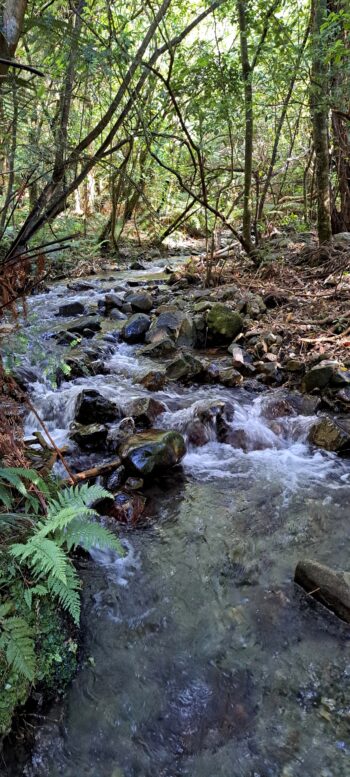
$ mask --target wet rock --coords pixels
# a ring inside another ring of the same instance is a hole
[[[128,294],[125,299],[131,306],[131,307],[134,312],[138,312],[149,313],[153,307],[153,302],[152,298],[150,294],[146,292],[136,292],[138,293]]]
[[[118,450],[120,444],[133,434],[135,430],[135,424],[134,419],[130,417],[126,417],[121,420],[118,424],[109,429],[108,434],[107,441],[109,449],[114,452]]]
[[[124,304],[124,300],[119,296],[115,293],[111,292],[106,294],[103,302],[105,311],[107,315],[113,310],[117,309],[121,310]]]
[[[144,482],[142,478],[130,477],[129,476],[125,482],[125,489],[129,491],[135,491],[140,490],[144,487]]]
[[[338,408],[342,411],[349,412],[350,410],[350,387],[348,388],[344,388],[336,392],[332,397],[332,404],[335,404],[337,408]]]
[[[309,442],[328,451],[343,452],[350,450],[350,419],[333,419],[329,417],[323,417],[318,420],[311,428],[309,432]]]
[[[206,367],[205,374],[205,378],[206,382],[219,383],[227,387],[234,387],[242,384],[243,380],[242,374],[229,365],[221,362],[212,362]]]
[[[277,418],[296,415],[311,416],[315,414],[320,404],[320,400],[318,397],[302,394],[296,391],[292,393],[287,392],[283,389],[278,389],[269,396],[263,400],[261,411],[262,416],[269,420],[273,420]]]
[[[318,562],[306,559],[299,561],[296,567],[294,581],[306,590],[305,591],[323,604],[340,618],[350,624],[350,573],[334,570],[329,567]]]
[[[139,382],[149,391],[159,391],[163,389],[166,379],[166,375],[164,371],[158,370],[151,370],[142,377]]]
[[[317,388],[321,390],[331,385],[340,387],[343,385],[348,385],[350,381],[349,373],[345,369],[342,369],[338,362],[330,360],[324,360],[310,369],[305,375],[303,381],[303,390],[310,392]]]
[[[78,335],[84,337],[91,337],[97,332],[101,330],[101,322],[97,316],[92,316],[90,317],[83,317],[72,320],[67,323],[64,329],[59,332],[57,336],[60,337],[66,333],[73,335]]]
[[[106,486],[109,491],[113,492],[118,490],[125,480],[126,474],[125,467],[121,464],[109,477]]]
[[[71,429],[70,436],[82,449],[93,449],[97,450],[105,447],[107,436],[107,428],[103,425],[98,423],[86,425],[74,424]]]
[[[183,312],[173,307],[168,305],[168,309],[160,313],[153,323],[146,338],[147,343],[159,341],[160,337],[167,336],[175,341],[179,345],[183,345],[190,346],[194,344],[196,339],[196,331],[192,320]]]
[[[56,372],[56,382],[59,387],[63,382],[73,380],[80,377],[84,377],[101,374],[108,374],[109,370],[101,359],[95,359],[91,360],[88,355],[82,352],[79,356],[66,357],[64,363],[64,367],[59,367]]]
[[[136,313],[130,317],[124,326],[121,332],[121,336],[126,342],[131,344],[144,342],[145,335],[149,328],[151,323],[150,317],[143,313]]]
[[[176,349],[174,342],[170,338],[164,335],[157,341],[146,345],[140,350],[140,354],[147,356],[150,358],[156,358],[165,357],[173,353]]]
[[[152,428],[157,417],[166,411],[166,405],[158,400],[151,397],[140,397],[132,400],[123,407],[123,411],[128,417],[132,417],[136,424],[148,428]]]
[[[73,281],[68,283],[67,286],[68,289],[77,292],[84,292],[96,288],[96,284],[93,282],[77,280],[78,281]]]
[[[73,316],[85,313],[85,308],[84,304],[79,301],[73,301],[64,304],[59,307],[57,315],[60,316]]]
[[[134,270],[142,271],[147,269],[141,261],[137,260],[134,260],[130,265],[129,269]]]
[[[96,390],[92,389],[85,389],[78,396],[75,409],[75,421],[80,424],[103,423],[111,422],[120,417],[119,407],[113,402],[106,398]]]
[[[112,505],[108,511],[109,516],[124,524],[131,526],[135,526],[143,515],[146,503],[146,499],[142,496],[138,494],[133,494],[121,492],[122,493],[117,494]]]
[[[206,425],[199,419],[193,419],[187,427],[186,431],[188,442],[195,447],[200,447],[208,443],[210,439],[210,434],[208,429]]]
[[[199,378],[204,372],[204,366],[200,359],[194,357],[190,354],[186,354],[180,353],[177,357],[167,364],[166,369],[166,375],[171,380],[181,381],[185,383],[190,380]]]
[[[143,477],[149,476],[156,472],[170,468],[179,463],[185,454],[186,450],[184,439],[180,433],[176,431],[151,430],[131,436],[120,448],[119,453],[127,469]]]
[[[232,310],[224,304],[215,303],[207,315],[207,325],[209,334],[214,342],[220,343],[232,340],[239,334],[243,327],[243,320],[240,314],[236,311]]]
[[[38,376],[32,367],[21,366],[17,366],[12,369],[12,374],[14,378],[20,387],[26,389],[30,384],[34,383],[38,380]]]
[[[118,309],[114,307],[109,314],[109,318],[112,320],[119,321],[124,321],[128,319],[127,315]]]

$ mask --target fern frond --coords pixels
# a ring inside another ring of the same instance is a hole
[[[7,662],[18,672],[32,682],[35,676],[36,661],[35,652],[35,646],[32,629],[24,618],[14,617],[9,617],[2,621],[2,627],[5,633],[6,655]]]
[[[110,531],[96,522],[85,522],[77,518],[67,528],[64,539],[68,552],[73,548],[80,546],[86,550],[89,550],[94,547],[98,547],[102,549],[110,549],[114,550],[121,555],[125,555],[123,549],[117,537]]]
[[[60,509],[57,513],[51,513],[51,503],[49,507],[49,512],[45,521],[40,521],[37,526],[36,537],[43,537],[47,536],[51,533],[53,534],[57,531],[62,531],[77,517],[77,507],[73,504]],[[90,508],[83,506],[79,509],[79,517],[89,519],[95,516],[95,512]]]
[[[75,623],[78,625],[80,618],[80,593],[81,583],[74,569],[73,565],[69,565],[66,576],[67,582],[64,586],[60,580],[50,577],[47,583],[48,589],[51,594],[58,598],[61,605],[70,615]]]
[[[37,537],[35,535],[29,539],[27,543],[16,543],[10,546],[10,553],[18,560],[27,564],[32,570],[36,578],[49,575],[57,579],[66,584],[67,576],[66,578],[69,561],[64,551],[57,545],[55,541],[46,537]]]

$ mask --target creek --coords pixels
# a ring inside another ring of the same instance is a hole
[[[283,417],[274,427],[263,413],[273,391],[255,395],[242,389],[227,389],[215,385],[183,387],[173,382],[154,395],[168,407],[159,422],[162,427],[184,431],[200,400],[225,400],[233,409],[232,428],[246,435],[244,448],[211,440],[201,448],[189,448],[181,466],[154,480],[146,489],[148,526],[127,531],[122,526],[119,532],[127,554],[122,558],[96,550],[91,558],[78,561],[83,581],[82,664],[63,701],[55,702],[38,728],[33,751],[19,768],[13,767],[10,777],[242,777],[349,777],[350,769],[349,631],[347,626],[293,584],[296,561],[306,556],[339,568],[348,568],[350,461],[310,448],[306,440],[312,416]],[[122,344],[115,335],[115,321],[98,337],[107,349],[103,357],[109,373],[66,381],[55,390],[45,374],[63,351],[49,335],[58,324],[55,313],[62,302],[79,301],[91,307],[117,284],[125,288],[128,282],[164,283],[163,267],[152,267],[149,272],[116,273],[92,279],[92,288],[77,293],[58,283],[48,293],[31,297],[27,335],[30,343],[22,364],[34,373],[30,388],[33,402],[59,445],[66,443],[77,395],[84,388],[94,388],[120,404],[129,398],[150,395],[137,379],[153,363],[136,355],[139,347]],[[82,456],[82,469],[99,458]],[[27,432],[37,428],[35,418],[29,418]]]

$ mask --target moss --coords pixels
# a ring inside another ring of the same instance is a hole
[[[41,692],[46,700],[62,692],[75,673],[77,664],[76,652],[77,654],[76,630],[71,620],[58,609],[56,603],[48,598],[42,597],[30,611],[24,599],[22,583],[14,577],[16,572],[13,568],[13,563],[3,551],[0,558],[1,566],[1,579],[12,580],[1,591],[0,603],[10,600],[13,604],[13,614],[24,618],[33,629],[35,638],[36,672],[33,684],[7,664],[4,653],[0,653],[0,738],[9,732],[15,711],[26,703],[34,687]]]

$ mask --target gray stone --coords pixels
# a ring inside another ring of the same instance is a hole
[[[85,308],[84,304],[79,301],[71,301],[73,302],[68,302],[64,304],[59,307],[57,315],[62,316],[67,316],[83,314],[85,312]]]
[[[121,332],[122,338],[128,343],[132,344],[144,342],[146,332],[148,331],[151,322],[150,317],[143,313],[136,313],[128,319]]]
[[[318,420],[311,428],[309,432],[309,442],[328,451],[343,452],[350,450],[350,419],[333,419],[329,417],[323,417]]]
[[[166,405],[158,400],[151,397],[141,397],[130,400],[123,408],[125,415],[133,418],[136,424],[148,428],[152,427],[157,417],[166,411]]]
[[[149,344],[140,349],[140,354],[152,358],[158,358],[170,355],[177,349],[173,341],[168,337],[163,335],[158,341]]]
[[[315,389],[319,389],[321,390],[327,387],[331,382],[334,374],[338,369],[339,365],[338,362],[330,360],[324,360],[310,369],[305,375],[303,381],[303,389],[307,392],[313,391]]]
[[[140,312],[149,313],[153,307],[153,302],[152,298],[150,294],[146,292],[137,292],[135,293],[129,294],[125,297],[126,302],[130,304],[134,312]]]

